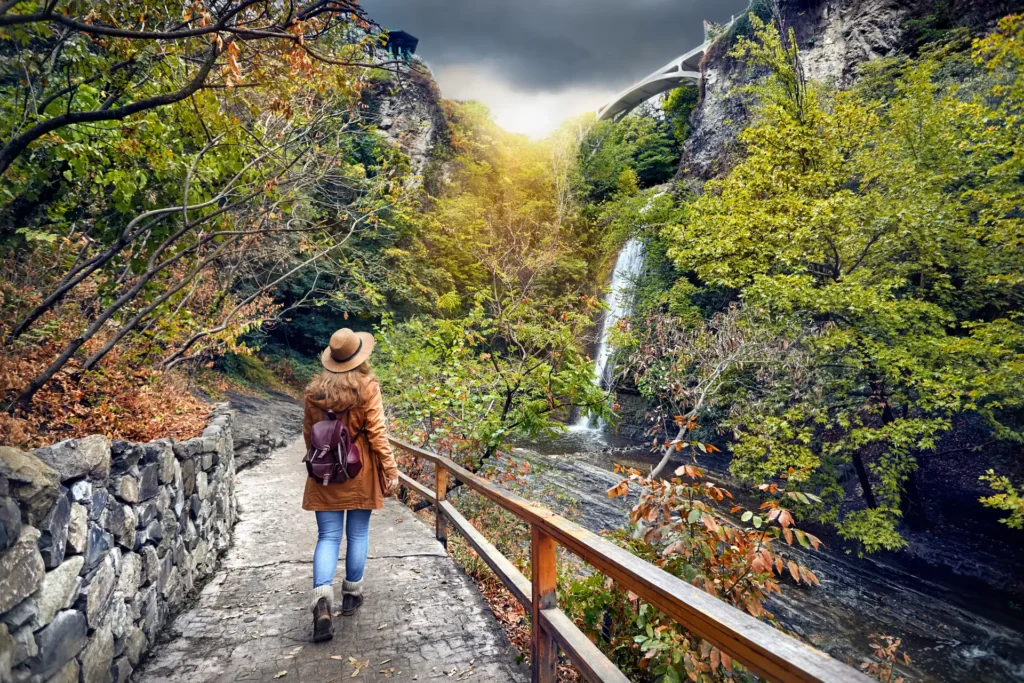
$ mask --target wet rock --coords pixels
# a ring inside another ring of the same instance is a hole
[[[0,498],[0,551],[4,550],[12,546],[17,540],[21,532],[22,524],[20,511],[12,498]]]
[[[32,627],[25,626],[13,634],[15,645],[14,657],[11,663],[14,668],[31,658],[37,656],[39,651],[34,636]]]
[[[81,672],[80,677],[81,683],[111,683],[111,667],[113,659],[113,638],[111,632],[106,627],[97,631],[84,651],[81,658]]]
[[[110,443],[104,435],[93,435],[80,439],[71,439],[33,451],[37,457],[57,472],[61,481],[88,477],[95,481],[105,481],[109,476],[111,464],[111,452]]]
[[[0,447],[0,473],[8,482],[9,496],[17,502],[29,524],[39,523],[49,511],[57,497],[60,481],[59,473],[35,456],[12,448]]]
[[[95,487],[93,493],[92,502],[90,508],[90,519],[94,521],[98,520],[106,508],[107,503],[109,499],[109,495],[106,489],[101,487]]]
[[[85,610],[90,628],[96,628],[102,620],[114,587],[115,577],[113,562],[108,558],[101,565],[85,589],[86,597],[86,603]]]
[[[71,504],[66,547],[66,554],[77,555],[84,554],[88,546],[88,536],[89,532],[88,517],[88,511],[86,507],[78,503]]]
[[[80,579],[79,574],[84,564],[84,558],[80,556],[75,556],[66,560],[58,567],[46,573],[41,586],[35,597],[38,608],[38,622],[44,626],[50,623],[58,612],[69,607],[74,601],[78,593]]]
[[[85,571],[92,571],[109,550],[114,547],[114,541],[112,536],[101,528],[94,525],[89,528],[87,547],[85,555]]]
[[[137,503],[140,499],[140,487],[138,479],[130,474],[125,474],[116,480],[114,486],[114,493],[117,498],[126,503]]]
[[[66,610],[58,613],[49,625],[36,634],[36,640],[40,653],[29,662],[30,670],[44,680],[58,671],[84,648],[88,641],[86,618],[82,612],[75,610]]]
[[[32,527],[24,527],[17,541],[9,548],[0,553],[0,613],[4,613],[21,602],[38,589],[42,582],[45,571],[44,561],[38,549],[39,531]]]
[[[63,562],[67,543],[70,518],[71,505],[66,495],[60,495],[46,516],[42,521],[39,528],[41,533],[39,545],[46,567],[50,569],[57,567]]]
[[[132,471],[144,456],[144,447],[140,445],[120,440],[116,440],[111,443],[111,470],[116,473],[124,473]]]
[[[193,494],[189,500],[189,512],[191,519],[196,520],[199,518],[201,506],[201,502],[200,498],[197,494]]]
[[[155,463],[144,467],[141,471],[141,475],[139,485],[139,500],[144,501],[155,497],[159,492],[159,464]]]

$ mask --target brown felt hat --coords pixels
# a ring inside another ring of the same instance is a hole
[[[375,346],[375,339],[371,333],[363,332],[355,332],[347,327],[337,331],[332,335],[328,346],[323,352],[321,358],[322,365],[328,370],[334,372],[346,372],[356,368],[369,358]]]

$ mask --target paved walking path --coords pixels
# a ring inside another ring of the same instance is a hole
[[[235,531],[235,540],[215,578],[206,586],[194,608],[178,616],[168,627],[160,643],[133,679],[136,683],[260,681],[319,683],[341,681],[485,681],[492,683],[529,680],[525,667],[514,663],[515,652],[479,592],[433,537],[433,530],[393,499],[373,515],[363,606],[354,617],[335,617],[335,639],[321,645],[310,642],[312,620],[309,606],[316,528],[313,514],[299,509],[305,477],[301,440],[237,476],[240,519]]]

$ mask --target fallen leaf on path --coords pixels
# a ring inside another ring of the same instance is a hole
[[[370,663],[370,660],[357,660],[353,657],[349,656],[349,663],[356,668],[350,677],[356,677],[360,673],[362,669],[369,667]]]
[[[332,655],[328,657],[333,660],[339,660],[339,661],[344,659],[344,657],[339,655]]]
[[[382,624],[376,629],[379,631],[384,629],[389,625],[385,623],[386,624]]]
[[[278,679],[283,677],[287,675],[287,670],[282,670],[275,674],[274,679]]]

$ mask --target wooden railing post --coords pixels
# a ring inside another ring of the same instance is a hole
[[[556,583],[556,541],[544,532],[534,523],[531,528],[532,602],[531,608],[532,626],[532,683],[554,683],[557,679],[557,644],[553,636],[545,631],[540,616],[541,610],[557,607]]]
[[[447,472],[440,463],[435,463],[436,498],[435,509],[435,523],[436,537],[447,549],[447,536],[446,519],[443,512],[441,504],[445,499],[447,484]]]

